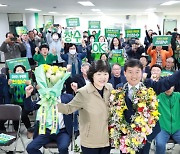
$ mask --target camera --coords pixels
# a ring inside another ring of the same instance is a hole
[[[15,37],[11,38],[10,39],[10,40],[16,42],[17,40],[17,38]]]
[[[53,24],[53,27],[59,27],[59,24]]]

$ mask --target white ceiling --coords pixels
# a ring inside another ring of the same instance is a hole
[[[167,1],[168,0],[89,0],[96,6],[90,7],[85,7],[77,3],[78,0],[0,0],[0,4],[6,4],[9,6],[7,7],[0,7],[0,13],[28,13],[31,11],[25,11],[25,8],[34,8],[42,10],[39,14],[42,14],[46,15],[50,14],[47,12],[58,12],[59,15],[65,15],[63,14],[74,15],[97,15],[97,13],[90,10],[93,9],[99,9],[106,15],[132,15],[141,14],[139,15],[145,14],[145,10],[149,8],[156,8],[155,12],[161,12],[167,15],[173,14],[174,15],[180,15],[180,3],[170,6],[161,6],[160,4]],[[82,1],[84,0],[79,0]]]

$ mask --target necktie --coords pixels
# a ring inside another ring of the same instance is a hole
[[[129,92],[129,97],[131,101],[133,100],[137,89],[134,85],[133,88],[132,86]]]

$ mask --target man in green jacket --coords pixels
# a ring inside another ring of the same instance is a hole
[[[180,124],[179,120],[180,114],[180,93],[178,92],[174,92],[174,87],[171,87],[169,90],[163,93],[162,93],[158,96],[159,102],[159,111],[161,115],[160,116],[159,122],[160,122],[161,131],[156,137],[156,154],[165,154],[166,149],[165,148],[168,141],[171,136],[179,145],[180,143]]]

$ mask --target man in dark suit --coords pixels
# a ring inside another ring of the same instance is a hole
[[[74,91],[76,94],[77,89],[81,88],[87,84],[88,82],[89,84],[89,81],[87,77],[87,72],[89,69],[90,64],[88,63],[83,63],[81,66],[81,72],[82,74],[75,75],[72,79],[71,87]]]
[[[143,68],[142,64],[139,60],[135,59],[131,59],[126,62],[124,66],[124,74],[126,78],[127,82],[123,87],[124,88],[126,92],[125,99],[126,104],[128,109],[124,111],[125,118],[128,123],[131,123],[131,119],[132,115],[134,115],[136,111],[133,108],[133,101],[130,96],[130,92],[133,86],[134,87],[137,89],[138,89],[142,86],[146,86],[147,88],[152,87],[156,93],[157,95],[169,89],[170,89],[170,87],[176,84],[180,77],[180,71],[178,71],[171,76],[166,77],[156,82],[151,79],[146,79],[143,84],[142,81],[141,83]],[[155,128],[154,126],[153,131],[148,137],[147,135],[147,142],[141,150],[140,148],[138,153],[137,151],[136,154],[148,154],[150,149],[151,142],[156,136],[160,131],[159,121],[158,123],[157,121]]]
[[[68,115],[59,114],[58,117],[59,118],[58,123],[58,127],[60,128],[56,134],[51,134],[51,130],[47,128],[46,127],[46,132],[47,133],[38,135],[38,120],[35,127],[35,128],[33,140],[28,144],[27,149],[28,154],[41,154],[41,152],[39,149],[43,146],[52,141],[56,141],[57,142],[58,150],[60,154],[68,154],[68,147],[69,147],[72,134],[73,126],[73,116],[72,114]],[[24,107],[28,110],[31,111],[39,109],[40,105],[36,102],[32,102],[31,97],[30,97],[33,90],[33,88],[30,84],[27,88],[26,86],[26,98],[24,103]],[[69,94],[63,94],[62,92],[61,96],[60,96],[63,103],[68,103],[72,100],[73,96]]]
[[[10,100],[10,95],[8,91],[9,91],[8,88],[8,83],[6,77],[2,74],[0,74],[0,104],[10,104],[11,103]],[[0,121],[0,131],[3,131],[7,129],[5,127],[4,124],[6,121]]]
[[[121,74],[121,66],[118,64],[116,63],[112,65],[112,68],[111,77],[109,81],[109,83],[111,83],[114,89],[115,89],[118,84],[121,83],[123,84],[127,82],[125,77],[123,77],[125,76]]]

